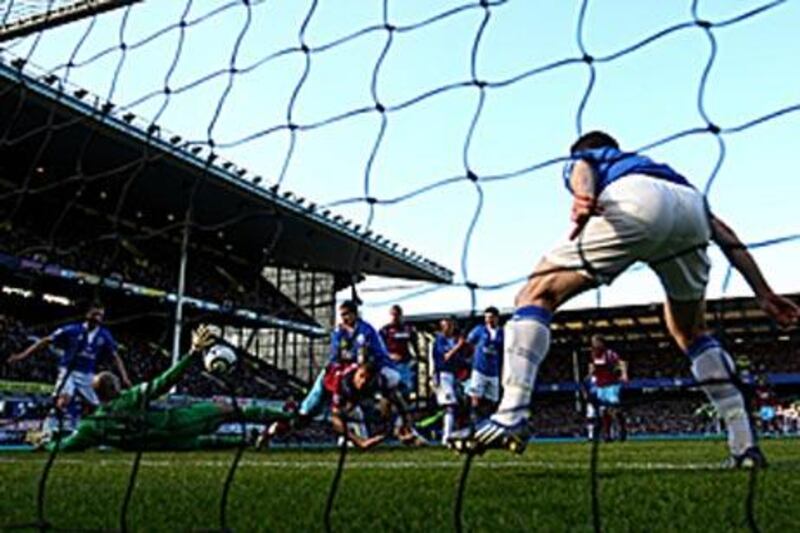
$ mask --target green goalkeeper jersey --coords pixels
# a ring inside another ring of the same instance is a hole
[[[230,409],[217,403],[205,401],[183,407],[155,408],[149,403],[164,394],[178,382],[195,358],[190,354],[181,359],[178,363],[150,382],[144,383],[122,392],[119,397],[102,405],[92,414],[83,419],[72,434],[61,441],[59,449],[65,451],[76,451],[103,444],[126,450],[169,449],[191,449],[197,446],[197,437],[212,432],[222,423],[230,419]],[[288,418],[284,412],[266,409],[256,409],[258,416],[244,416],[263,422],[269,419]],[[55,442],[50,442],[47,449],[55,447]],[[247,409],[245,415],[250,415],[253,409]]]

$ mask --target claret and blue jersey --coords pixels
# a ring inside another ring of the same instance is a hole
[[[358,318],[351,332],[340,325],[332,333],[331,348],[329,362],[341,362],[345,360],[358,361],[360,354],[365,353],[367,360],[376,364],[379,368],[392,365],[385,345],[375,329],[367,322]]]
[[[570,181],[573,166],[576,160],[583,160],[590,164],[595,171],[597,176],[595,186],[595,196],[599,196],[607,186],[625,176],[633,174],[641,174],[661,179],[681,185],[692,187],[686,178],[667,165],[654,162],[650,158],[631,152],[624,152],[612,147],[599,148],[583,150],[576,152],[565,166],[564,171],[564,178],[567,189],[572,192]]]
[[[479,324],[472,329],[466,340],[476,348],[473,357],[473,369],[488,377],[494,377],[499,376],[504,342],[503,329],[498,327],[493,334],[485,324]]]
[[[59,360],[59,367],[74,371],[91,374],[95,372],[97,362],[110,358],[116,352],[117,344],[110,332],[104,326],[98,326],[90,331],[86,323],[71,323],[56,329],[50,336],[51,341],[64,351]]]

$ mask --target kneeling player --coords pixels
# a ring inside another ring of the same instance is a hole
[[[357,434],[348,423],[354,415],[360,420],[363,415],[362,403],[378,395],[381,414],[386,423],[391,417],[391,407],[396,408],[400,423],[395,427],[395,433],[402,442],[410,444],[416,440],[416,436],[407,423],[405,405],[396,387],[390,387],[384,375],[371,363],[350,363],[331,369],[325,376],[324,385],[331,397],[331,421],[335,431],[360,448],[368,449],[382,442],[388,436],[388,429],[371,437]]]
[[[117,377],[109,372],[101,372],[95,376],[92,386],[101,403],[96,411],[82,420],[73,434],[60,442],[54,441],[48,444],[48,449],[56,447],[64,451],[77,451],[99,445],[107,445],[126,450],[187,450],[201,448],[209,439],[208,434],[212,433],[223,423],[242,421],[264,423],[291,417],[287,413],[266,408],[249,406],[238,409],[229,404],[205,401],[182,407],[163,409],[152,409],[148,402],[164,394],[177,383],[203,350],[213,344],[214,340],[205,326],[200,326],[193,334],[191,351],[174,366],[153,380],[122,391]]]

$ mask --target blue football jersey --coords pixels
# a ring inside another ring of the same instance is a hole
[[[485,376],[495,377],[500,375],[500,367],[504,344],[503,329],[498,327],[493,338],[490,331],[486,324],[479,324],[472,329],[467,338],[468,342],[476,347],[473,357],[473,368]]]
[[[91,374],[95,372],[96,363],[110,357],[116,352],[117,344],[110,332],[104,326],[99,326],[90,331],[85,323],[71,323],[63,326],[55,330],[50,336],[51,341],[63,350],[59,363],[60,367]]]
[[[570,178],[575,161],[583,160],[590,164],[597,174],[597,181],[595,185],[595,196],[599,196],[602,191],[610,184],[628,175],[635,174],[643,174],[681,185],[692,187],[687,179],[667,165],[654,162],[650,158],[634,153],[627,153],[611,147],[600,148],[580,151],[574,154],[571,161],[566,164],[564,170],[564,177],[566,188],[572,192]]]
[[[392,365],[385,344],[374,328],[365,321],[359,318],[356,322],[352,332],[340,326],[334,330],[331,340],[330,362],[358,361],[360,355],[364,355],[367,361],[371,361],[379,367]]]

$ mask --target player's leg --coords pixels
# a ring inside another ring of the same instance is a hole
[[[457,399],[455,388],[455,378],[453,374],[449,372],[439,372],[439,382],[436,389],[437,402],[444,410],[442,437],[443,444],[447,445],[452,434],[454,433],[456,425]]]
[[[755,446],[755,439],[743,394],[737,385],[738,381],[733,360],[717,339],[706,333],[703,315],[704,305],[703,300],[691,302],[670,300],[665,307],[666,323],[676,342],[691,360],[692,374],[698,382],[721,382],[708,384],[701,387],[715,407],[720,417],[725,423],[728,435],[728,444],[731,455],[735,463],[740,464],[744,461],[762,466],[765,462],[762,456]]]
[[[303,400],[298,410],[298,415],[305,417],[311,417],[324,407],[325,392],[323,383],[326,370],[324,367],[319,373],[313,384],[313,385],[309,392]]]
[[[481,375],[477,370],[473,369],[470,378],[469,383],[466,389],[467,396],[469,397],[470,411],[470,420],[473,426],[476,425],[482,416],[481,409],[481,400],[484,395],[484,391],[485,385],[484,380],[481,379]]]
[[[586,402],[586,419],[587,439],[591,441],[595,436],[595,429],[597,425],[597,412],[598,410],[595,406],[593,397],[588,399],[590,400]]]
[[[504,391],[498,410],[491,418],[492,422],[477,430],[473,444],[479,448],[503,446],[521,451],[527,441],[526,433],[530,402],[539,366],[547,354],[550,343],[550,321],[553,312],[571,298],[602,283],[609,283],[629,266],[644,255],[654,245],[654,220],[660,220],[663,210],[658,196],[646,207],[641,205],[643,198],[650,197],[651,179],[643,177],[638,180],[627,178],[607,187],[598,199],[604,215],[591,218],[577,239],[565,242],[547,254],[515,300],[516,311],[505,327],[505,340],[503,374]]]
[[[547,260],[543,260],[532,277],[518,295],[515,301],[516,311],[505,327],[505,342],[503,372],[504,393],[497,411],[491,419],[505,426],[513,426],[527,419],[529,415],[529,405],[539,366],[547,354],[550,343],[550,321],[553,313],[560,305],[571,297],[595,286],[595,282],[583,273],[576,271],[564,270]]]

